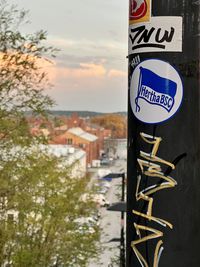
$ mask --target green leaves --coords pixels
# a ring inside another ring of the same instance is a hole
[[[22,23],[26,22],[26,12],[17,10],[16,6],[11,6],[5,1],[0,1],[0,147],[1,151],[0,158],[0,266],[7,264],[14,267],[49,267],[54,265],[58,266],[83,267],[87,265],[88,259],[97,254],[97,241],[99,237],[99,227],[95,224],[80,223],[77,219],[89,217],[96,209],[93,203],[81,202],[81,195],[87,192],[88,179],[84,178],[76,178],[71,176],[73,166],[68,166],[60,159],[53,157],[46,151],[41,149],[40,143],[41,139],[33,138],[29,131],[29,126],[25,117],[25,112],[28,111],[34,114],[47,117],[46,112],[53,104],[52,100],[44,94],[44,89],[48,84],[48,76],[42,68],[45,62],[49,62],[50,55],[56,53],[56,49],[44,45],[47,35],[46,31],[39,31],[34,34],[23,35],[19,28]]]
[[[4,249],[8,243],[12,245],[12,250],[10,246],[10,257],[14,265],[22,267],[29,266],[51,266],[53,260],[58,256],[61,263],[65,266],[85,266],[89,258],[97,254],[96,243],[99,237],[99,228],[94,222],[90,224],[84,223],[84,219],[91,215],[96,209],[93,203],[81,202],[81,195],[87,191],[87,180],[84,178],[71,178],[69,175],[69,167],[61,168],[58,167],[62,162],[35,148],[31,151],[28,147],[18,152],[8,164],[6,163],[0,175],[0,184],[3,185],[1,195],[6,197],[1,199],[0,205],[4,205],[4,216],[0,216],[1,226],[2,233],[8,233],[7,238],[1,242]],[[7,220],[6,215],[9,211],[16,215],[11,228],[7,226]],[[83,219],[83,223],[78,222],[81,217]],[[75,258],[74,265],[70,265]],[[2,252],[5,258],[8,257]]]

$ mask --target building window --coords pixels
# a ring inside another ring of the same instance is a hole
[[[81,148],[85,148],[85,144],[79,143],[79,147]]]
[[[67,143],[68,145],[72,145],[73,141],[72,139],[67,139]]]

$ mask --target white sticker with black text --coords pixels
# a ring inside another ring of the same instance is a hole
[[[129,26],[129,54],[152,52],[182,52],[182,43],[183,21],[182,17],[170,16],[166,17],[165,15],[161,17],[152,17],[150,23],[145,23],[133,24]]]

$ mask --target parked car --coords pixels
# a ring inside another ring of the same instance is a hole
[[[100,186],[103,187],[105,187],[109,189],[111,186],[112,185],[108,182],[103,180],[100,182]]]
[[[75,222],[76,222],[83,226],[85,224],[89,226],[95,227],[93,226],[98,225],[99,225],[99,221],[92,217],[81,217],[75,220]]]
[[[108,158],[103,158],[100,163],[101,163],[101,165],[105,166],[109,166],[110,164],[110,162]]]
[[[98,195],[99,194],[106,194],[108,190],[108,188],[104,187],[100,188],[97,190]]]
[[[96,203],[101,207],[108,207],[110,205],[109,200],[108,202],[103,194],[90,194],[92,195],[85,193],[87,194],[83,194],[81,197],[81,200],[85,202],[85,201],[90,200]]]
[[[108,202],[103,194],[95,194],[93,197],[93,201],[100,205],[100,207],[108,207],[110,205],[109,200]]]

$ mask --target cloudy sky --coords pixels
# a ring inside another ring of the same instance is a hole
[[[127,61],[126,57],[127,53],[128,11],[128,0],[124,1],[120,0],[9,0],[17,4],[21,8],[29,9],[29,19],[32,23],[25,26],[27,31],[32,32],[41,29],[47,30],[48,34],[48,43],[53,45],[61,50],[58,55],[56,60],[52,66],[48,68],[50,80],[54,85],[53,89],[47,91],[56,101],[57,105],[56,109],[69,110],[89,110],[105,112],[122,111],[126,111],[127,101]]]

